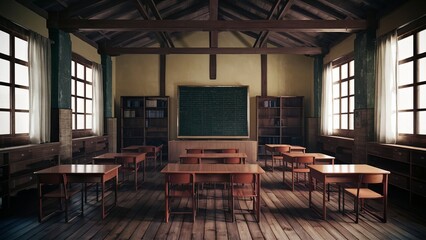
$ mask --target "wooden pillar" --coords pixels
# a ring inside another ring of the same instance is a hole
[[[112,61],[110,56],[105,54],[101,54],[101,58],[103,82],[103,89],[104,93],[103,97],[104,101],[104,116],[105,118],[109,118],[113,117],[112,112],[112,103],[113,105],[112,96]]]
[[[209,56],[209,77],[211,80],[215,80],[217,76],[217,57],[214,53]],[[218,16],[218,0],[210,0],[209,6],[210,14],[210,20],[217,20]],[[209,37],[210,48],[217,48],[218,46],[218,31],[211,31]]]
[[[321,108],[322,88],[323,67],[323,55],[316,55],[314,59],[314,117],[319,118],[321,115]]]
[[[267,96],[267,56],[266,54],[262,54],[261,57],[261,96]]]
[[[160,88],[160,96],[166,96],[165,92],[166,78],[166,55],[162,54],[164,55],[160,55],[160,82],[159,80]]]

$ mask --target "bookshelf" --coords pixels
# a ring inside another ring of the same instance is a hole
[[[168,151],[167,146],[169,138],[169,97],[147,96],[121,96],[121,148],[133,145],[153,145],[157,146],[163,144],[163,154],[167,154]]]
[[[304,115],[303,117],[304,109],[303,104],[304,96],[256,96],[257,116],[257,132],[258,150],[259,158],[263,158],[266,154],[264,144],[279,144],[304,145]]]

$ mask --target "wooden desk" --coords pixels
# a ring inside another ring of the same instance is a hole
[[[84,164],[78,165],[74,164],[68,165],[61,165],[55,166],[38,171],[34,173],[37,177],[42,174],[66,174],[70,182],[79,183],[102,183],[102,194],[101,192],[102,200],[102,219],[107,215],[107,211],[105,209],[105,184],[106,182],[115,178],[114,199],[114,204],[108,211],[113,207],[117,205],[118,176],[118,170],[121,165],[102,165]]]
[[[322,215],[323,219],[326,220],[326,184],[331,183],[343,183],[354,182],[354,179],[358,179],[358,174],[384,174],[384,181],[383,194],[385,198],[385,205],[387,202],[388,176],[390,172],[385,170],[368,165],[364,164],[338,164],[334,165],[312,165],[308,166],[310,169],[309,181],[310,185],[309,190],[309,207],[313,209]],[[322,212],[315,208],[312,202],[313,178],[323,183],[323,201]]]
[[[162,156],[162,149],[163,145],[156,146],[152,145],[132,145],[121,149],[123,153],[124,152],[132,152],[147,153],[147,158],[149,157],[153,157],[155,167],[157,166],[156,162],[157,160],[157,156],[159,156],[160,162],[161,167],[162,165],[162,161],[163,157]]]
[[[282,147],[288,147],[290,148],[290,152],[299,152],[304,153],[306,149],[305,147],[292,145],[286,144],[266,144],[265,147],[265,152],[270,152],[271,156],[272,164],[272,172],[274,169],[274,163],[273,158],[275,153],[277,153],[277,148]],[[268,158],[265,158],[265,169],[267,166],[267,162]]]
[[[187,173],[195,175],[195,180],[197,183],[197,177],[201,177],[204,181],[211,177],[215,182],[218,177],[222,177],[224,182],[230,182],[230,174],[247,173],[256,174],[257,180],[259,184],[257,195],[257,205],[256,207],[258,211],[256,213],[257,219],[260,220],[260,204],[261,196],[260,198],[261,186],[261,174],[266,172],[257,164],[184,164],[170,163],[165,166],[160,172],[164,174],[173,173]],[[168,185],[166,181],[165,186],[165,195],[168,191]],[[168,212],[166,209],[166,219],[168,219]]]
[[[111,162],[120,164],[125,168],[130,168],[125,166],[132,163],[134,167],[130,167],[135,173],[135,190],[136,192],[138,186],[137,184],[139,164],[143,161],[143,183],[145,180],[146,170],[145,157],[146,153],[133,153],[131,152],[127,153],[107,153],[94,157],[93,156],[92,162],[93,164],[100,163],[111,163]]]
[[[186,154],[182,154],[178,157],[182,158],[183,157],[197,158],[201,159],[201,163],[207,164],[208,163],[223,163],[223,159],[226,158],[238,158],[242,159],[242,163],[245,164],[246,162],[247,154],[245,153],[184,153]]]

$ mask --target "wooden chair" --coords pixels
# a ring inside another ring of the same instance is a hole
[[[200,164],[201,162],[200,158],[192,157],[180,157],[180,163],[183,164]]]
[[[196,210],[197,206],[195,187],[195,177],[193,174],[185,173],[173,173],[169,174],[166,174],[166,180],[165,202],[166,220],[167,223],[171,214],[192,214],[193,222],[195,222]],[[191,199],[192,203],[192,211],[184,211],[184,209],[180,209],[176,208],[175,210],[172,209],[171,204],[172,199],[176,198],[187,198]]]
[[[291,170],[292,176],[292,182],[291,187],[292,185],[292,191],[294,191],[294,190],[295,174],[297,178],[296,180],[298,180],[298,174],[303,173],[305,176],[305,183],[307,180],[306,176],[310,171],[310,170],[307,166],[314,163],[314,157],[312,156],[304,156],[302,157],[298,157],[293,160],[295,161],[291,163],[290,172]],[[283,173],[283,179],[284,183],[286,181],[285,174],[286,172],[284,168]]]
[[[204,150],[202,149],[186,149],[186,153],[204,153]]]
[[[224,164],[241,164],[243,163],[241,158],[237,158],[233,157],[235,158],[224,158],[223,161]],[[238,153],[238,149],[222,149],[221,152],[224,153]]]
[[[349,188],[344,188],[343,195],[343,213],[345,213],[345,194],[348,194],[354,198],[354,210],[356,215],[355,219],[355,223],[358,223],[360,209],[372,215],[380,220],[385,223],[387,222],[387,196],[383,193],[387,193],[387,185],[383,183],[385,183],[385,177],[388,177],[381,174],[360,174],[358,178],[357,186]],[[381,200],[383,205],[382,216],[377,215],[378,211],[367,205],[365,200],[372,199]],[[372,184],[378,185],[382,184],[382,193],[377,192],[367,187]]]
[[[154,170],[157,166],[157,157],[155,146],[143,146],[139,148],[139,152],[144,153],[146,153],[145,157],[147,162],[148,160],[154,161]],[[161,163],[162,165],[162,162]]]
[[[138,187],[138,173],[140,166],[140,164],[145,164],[145,160],[141,163],[135,165],[132,157],[118,157],[120,158],[116,158],[115,161],[116,163],[121,165],[121,168],[120,166],[119,171],[123,173],[122,176],[124,182],[124,174],[126,173],[130,173],[126,175],[128,175],[132,173],[134,174],[134,179],[135,191],[137,191]],[[145,181],[145,177],[143,174],[143,182]]]
[[[229,149],[222,149],[221,152],[224,153],[237,153],[240,151],[237,149],[231,148]]]
[[[59,200],[60,210],[59,212],[65,212],[65,223],[70,221],[68,213],[68,203],[73,196],[80,192],[81,194],[81,215],[83,215],[83,192],[81,188],[79,189],[75,188],[71,189],[67,179],[67,175],[63,174],[37,174],[38,184],[39,210],[39,222],[46,220],[59,211],[55,211],[45,216],[44,215],[44,211],[43,201],[48,198],[54,198]]]
[[[249,198],[253,202],[252,209],[256,216],[258,223],[260,219],[260,209],[256,206],[258,206],[257,201],[259,185],[258,179],[255,174],[232,174],[231,177],[231,209],[232,221],[235,221],[235,199],[245,199]]]
[[[279,146],[281,147],[276,147],[274,152],[272,152],[272,171],[274,171],[274,165],[275,161],[277,161],[281,162],[281,166],[283,166],[283,158],[282,153],[289,153],[290,151],[290,146]],[[266,165],[266,161],[267,161],[265,157],[265,167]]]

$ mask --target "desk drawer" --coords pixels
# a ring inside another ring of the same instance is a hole
[[[389,175],[389,184],[396,186],[403,189],[409,190],[410,188],[410,184],[409,177],[407,176],[400,175],[393,173]]]
[[[413,180],[412,183],[412,192],[420,195],[426,197],[426,183],[418,181]]]
[[[426,167],[426,152],[413,152],[412,155],[412,164],[418,165],[419,166]]]

